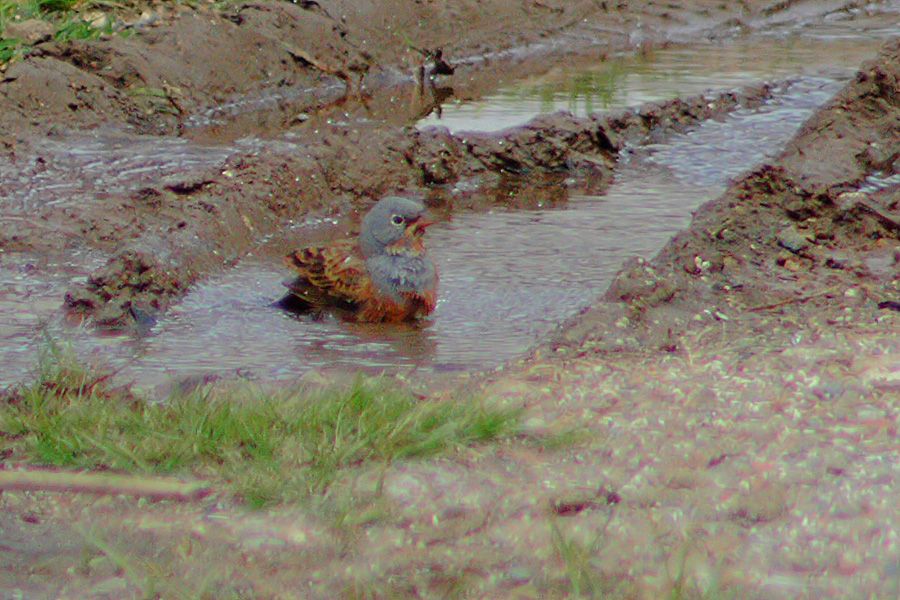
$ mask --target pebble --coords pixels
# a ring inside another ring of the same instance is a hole
[[[788,226],[779,231],[776,237],[778,245],[796,254],[799,253],[810,246],[810,240],[806,235],[802,234],[793,226]]]

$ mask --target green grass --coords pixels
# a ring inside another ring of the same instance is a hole
[[[96,26],[89,22],[78,18],[73,18],[61,22],[58,26],[54,37],[57,41],[84,40],[96,39],[104,35],[108,35],[114,32],[112,21],[108,21],[102,26]]]
[[[158,538],[138,547],[134,538],[107,532],[99,522],[86,529],[76,526],[75,530],[84,542],[81,561],[75,568],[77,575],[93,578],[97,583],[91,589],[95,594],[107,597],[133,597],[149,599],[197,600],[212,599],[220,600],[241,599],[256,597],[234,565],[222,560],[221,551],[214,546],[208,547],[194,543],[189,537],[162,540]],[[128,590],[123,584],[107,587],[117,579],[108,579],[111,570],[128,583]]]
[[[56,41],[90,40],[114,33],[125,35],[131,34],[131,30],[125,29],[117,30],[115,17],[108,11],[126,7],[122,4],[93,0],[0,0],[0,65],[5,65],[28,54],[32,47],[22,40],[6,36],[7,23],[32,19],[40,19],[53,23],[55,30],[53,37]],[[108,18],[101,25],[93,24],[82,17],[89,12],[99,10],[107,13]]]
[[[0,401],[0,447],[14,458],[37,464],[84,469],[110,469],[137,473],[190,474],[222,483],[254,507],[303,498],[326,491],[346,470],[372,463],[386,465],[395,460],[430,456],[465,445],[486,442],[514,434],[518,421],[518,411],[492,408],[473,398],[450,401],[421,400],[383,380],[359,378],[350,385],[314,394],[294,389],[270,392],[257,387],[207,387],[156,402],[136,396],[128,388],[111,388],[108,376],[81,367],[65,352],[51,345],[41,362],[40,372],[32,384],[7,392]]]
[[[596,535],[590,544],[581,543],[564,535],[557,520],[550,520],[551,540],[555,553],[562,563],[565,572],[566,594],[574,598],[585,598],[622,597],[621,590],[617,590],[612,584],[614,580],[604,575],[591,563],[601,550],[605,540],[605,532],[614,512],[610,512],[606,524]]]
[[[27,55],[31,48],[17,39],[4,39],[0,38],[0,65],[8,63],[16,59]]]
[[[588,544],[565,534],[558,518],[550,521],[552,547],[562,566],[564,574],[561,579],[562,587],[552,590],[571,598],[606,598],[611,599],[632,598],[635,594],[633,583],[619,574],[604,573],[596,561],[607,548],[606,532],[616,512],[611,509],[603,526],[598,530]],[[717,576],[703,588],[688,572],[686,564],[687,546],[679,548],[660,548],[660,556],[678,556],[676,573],[668,573],[668,589],[658,597],[667,600],[731,600],[741,596],[736,589],[724,590]],[[666,560],[667,569],[670,561]]]
[[[81,4],[89,4],[78,0],[6,0],[4,4],[15,8],[14,12],[24,18],[33,18],[54,13],[70,12],[75,10]]]

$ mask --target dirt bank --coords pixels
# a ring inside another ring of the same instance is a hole
[[[146,316],[165,309],[197,280],[233,264],[262,241],[311,215],[348,213],[389,192],[414,194],[449,209],[481,207],[499,199],[525,198],[547,188],[546,173],[576,175],[595,191],[605,187],[620,144],[706,119],[765,97],[765,90],[751,90],[740,98],[726,94],[710,108],[702,97],[646,109],[645,114],[595,120],[552,116],[508,135],[457,137],[441,131],[415,132],[405,127],[436,103],[442,89],[470,98],[521,72],[532,72],[554,55],[588,54],[600,60],[610,51],[639,47],[645,50],[691,36],[720,36],[796,18],[820,18],[852,9],[853,3],[694,2],[675,7],[651,3],[595,2],[517,4],[499,1],[474,5],[452,2],[407,5],[342,3],[331,4],[251,3],[220,10],[152,7],[133,27],[134,35],[90,41],[40,42],[28,58],[10,65],[0,86],[0,126],[7,148],[10,194],[21,179],[71,178],[66,146],[77,146],[75,130],[94,128],[113,132],[115,145],[143,142],[147,134],[182,134],[220,144],[250,133],[292,131],[294,143],[228,150],[228,158],[205,167],[181,169],[132,188],[83,181],[76,196],[11,203],[0,226],[0,243],[10,263],[63,262],[88,281],[69,288],[65,305],[105,327],[131,327],[135,312]],[[449,86],[416,83],[416,73],[438,47],[456,69]],[[85,257],[108,255],[108,265],[96,270]],[[262,124],[256,122],[255,102],[266,109]],[[452,193],[454,185],[462,180],[472,192]]]
[[[161,5],[147,7],[142,19],[125,19],[133,24],[130,37],[112,36],[100,41],[40,42],[27,60],[13,64],[5,74],[0,92],[4,110],[0,118],[0,129],[10,135],[33,135],[55,124],[74,129],[112,123],[132,125],[139,132],[176,134],[189,116],[272,90],[295,91],[294,112],[307,112],[343,98],[347,85],[358,92],[360,79],[367,94],[412,78],[438,47],[458,71],[454,80],[483,76],[495,80],[514,63],[533,55],[589,49],[596,53],[643,45],[651,47],[690,35],[722,35],[739,28],[762,27],[778,19],[848,10],[857,3],[776,2],[761,0],[728,3],[700,0],[679,4],[587,1],[514,3],[505,1],[408,3],[390,0],[377,2],[242,3],[220,10]]]
[[[738,93],[728,92],[713,98],[699,97],[672,101],[615,116],[580,119],[563,115],[544,116],[526,126],[496,135],[479,134],[453,135],[439,128],[421,132],[372,130],[347,132],[338,127],[320,130],[321,149],[301,158],[267,156],[244,158],[227,169],[227,174],[210,175],[210,179],[142,189],[119,206],[123,219],[112,223],[108,238],[128,240],[129,250],[119,250],[115,258],[66,295],[66,304],[80,313],[94,316],[100,325],[121,326],[128,323],[133,302],[159,311],[181,296],[196,279],[229,264],[252,249],[260,235],[272,231],[286,219],[300,219],[314,207],[332,211],[346,209],[348,205],[322,200],[334,194],[357,199],[374,198],[395,189],[423,198],[440,213],[463,209],[483,210],[497,202],[524,208],[544,196],[538,191],[542,186],[564,191],[563,175],[583,181],[581,187],[596,193],[609,184],[617,154],[625,143],[638,143],[649,135],[679,130],[743,106],[755,106],[769,95],[769,87],[761,86]],[[466,192],[455,185],[462,181],[478,181]],[[134,219],[134,211],[145,212],[144,218]],[[111,223],[107,205],[104,218]],[[168,232],[161,240],[159,230]]]
[[[525,396],[537,430],[565,423],[587,423],[598,444],[558,462],[568,476],[552,480],[579,501],[565,532],[584,543],[599,539],[604,549],[589,560],[590,569],[635,579],[645,597],[658,597],[673,585],[674,574],[690,572],[698,590],[736,586],[738,597],[873,597],[897,593],[897,533],[896,441],[900,392],[900,186],[884,180],[900,171],[900,43],[893,42],[803,128],[778,157],[736,181],[724,195],[699,209],[690,228],[674,238],[652,262],[636,261],[622,270],[602,302],[573,320],[510,375],[497,378],[489,392],[518,400]],[[607,508],[610,489],[616,492],[616,506]]]
[[[646,349],[683,350],[677,339],[681,332],[714,323],[726,339],[730,328],[756,322],[760,332],[767,332],[788,311],[798,327],[839,325],[843,321],[891,319],[900,290],[897,243],[900,227],[897,212],[900,189],[888,178],[900,172],[900,97],[898,93],[898,43],[888,45],[877,62],[863,66],[855,81],[810,119],[777,159],[740,178],[724,196],[697,209],[691,229],[675,237],[653,261],[634,263],[620,274],[601,303],[564,327],[551,349],[557,353]],[[613,325],[624,317],[628,327]]]

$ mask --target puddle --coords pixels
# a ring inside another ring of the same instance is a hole
[[[718,44],[703,44],[662,50],[647,56],[621,55],[592,66],[563,66],[503,88],[478,101],[463,103],[426,104],[430,114],[418,121],[418,126],[443,125],[454,131],[465,130],[493,131],[524,123],[538,114],[565,109],[579,115],[636,106],[645,102],[701,93],[711,88],[720,89],[803,74],[840,78],[850,75],[863,59],[873,56],[885,38],[900,31],[889,16],[845,22],[846,13],[839,13],[827,23],[807,31],[797,24],[802,32],[745,38]],[[279,117],[270,123],[265,116],[279,114],[290,98],[279,96],[247,113],[240,112],[254,106],[252,97],[221,108],[225,112],[245,115],[235,123],[218,126],[189,122],[187,137],[144,136],[103,129],[85,134],[53,136],[39,142],[30,156],[11,162],[0,160],[0,197],[4,198],[1,215],[6,219],[43,206],[72,204],[127,193],[149,186],[158,186],[168,178],[220,167],[232,156],[270,150],[276,152],[300,152],[303,142],[294,131],[286,131]],[[372,99],[366,109],[325,118],[330,123],[339,117],[363,127],[379,120],[408,123],[416,112],[397,97]],[[249,130],[273,135],[265,139],[246,135]],[[431,94],[443,98],[440,92],[450,88],[435,88]]]
[[[44,139],[36,145],[31,157],[14,162],[0,161],[0,196],[4,197],[3,213],[22,213],[41,207],[79,203],[126,193],[150,186],[159,186],[166,178],[222,166],[231,155],[256,153],[266,147],[282,151],[297,151],[298,147],[287,140],[260,140],[253,138],[240,139],[228,146],[201,144],[186,139],[161,136],[144,136],[115,131],[100,130],[89,134]]]
[[[677,47],[653,52],[647,55],[617,55],[591,66],[561,66],[541,75],[516,82],[474,102],[450,102],[420,121],[418,128],[439,125],[454,131],[496,131],[523,124],[539,114],[564,110],[580,116],[632,107],[648,102],[700,94],[711,88],[722,89],[735,88],[761,81],[804,75],[843,78],[851,75],[862,61],[875,55],[885,40],[900,31],[893,17],[882,16],[863,29],[859,24],[835,20],[820,28],[795,33],[752,37],[725,42]]]
[[[429,230],[429,244],[441,273],[440,301],[432,318],[418,326],[371,326],[293,316],[270,306],[282,293],[281,281],[288,276],[278,257],[290,248],[282,243],[199,285],[155,327],[150,336],[130,342],[128,357],[120,356],[126,376],[148,384],[170,377],[205,374],[288,379],[315,368],[449,371],[493,367],[523,352],[563,320],[589,304],[604,291],[626,257],[652,257],[674,233],[689,224],[691,210],[720,194],[732,177],[779,150],[810,113],[840,89],[842,82],[824,78],[803,78],[776,92],[773,100],[757,110],[739,110],[721,122],[709,122],[687,135],[676,136],[664,145],[635,148],[620,162],[615,182],[604,196],[570,195],[568,202],[554,209],[465,213]]]
[[[900,173],[889,174],[881,172],[877,172],[872,174],[866,178],[858,191],[865,193],[872,193],[887,189],[894,187],[900,187]]]
[[[45,281],[29,279],[27,266],[0,259],[0,359],[4,366],[0,384],[20,380],[32,370],[41,321],[46,317],[54,334],[72,339],[75,347],[121,369],[122,376],[146,385],[197,374],[289,379],[315,368],[448,371],[491,368],[524,352],[540,338],[602,294],[625,259],[634,256],[652,257],[673,234],[689,224],[691,210],[722,193],[728,180],[781,148],[812,111],[833,95],[864,58],[875,54],[882,34],[849,38],[833,33],[813,39],[791,36],[667,50],[645,57],[617,57],[584,71],[562,68],[502,90],[479,103],[445,107],[439,120],[433,115],[421,122],[467,129],[493,129],[523,122],[537,113],[563,108],[582,114],[774,78],[797,77],[756,110],[741,110],[660,144],[631,149],[617,167],[615,182],[603,196],[586,196],[561,188],[568,200],[543,209],[461,214],[429,230],[429,244],[441,273],[440,300],[433,317],[418,326],[382,327],[298,318],[269,306],[284,292],[280,282],[288,276],[279,258],[291,248],[282,236],[226,272],[203,282],[167,313],[146,337],[100,337],[62,327],[58,311],[66,285],[86,271],[59,266]],[[0,194],[5,197],[4,213],[18,219],[40,204],[80,201],[97,195],[98,183],[105,193],[123,193],[195,170],[219,167],[233,152],[256,152],[269,144],[289,152],[296,138],[240,139],[225,147],[185,140],[100,132],[75,139],[46,139],[38,159],[26,165],[0,165]],[[293,240],[309,239],[298,230]]]
[[[0,371],[0,385],[13,383],[32,371],[36,364],[35,348],[44,342],[44,330],[60,332],[60,306],[67,287],[73,281],[85,277],[85,269],[97,268],[105,262],[101,255],[89,253],[83,256],[72,256],[73,262],[54,263],[46,260],[38,261],[30,260],[20,256],[0,253],[0,363],[4,367]],[[41,277],[35,277],[33,273],[41,273]]]

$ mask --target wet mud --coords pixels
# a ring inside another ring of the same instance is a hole
[[[590,53],[601,60],[606,52],[637,47],[647,50],[695,34],[713,37],[733,31],[771,26],[778,15],[797,21],[847,13],[849,6],[801,6],[745,2],[738,6],[702,2],[679,9],[611,3],[570,3],[516,7],[496,1],[475,11],[449,3],[414,8],[428,15],[393,16],[391,6],[361,7],[258,3],[213,13],[175,8],[162,10],[131,37],[85,42],[39,44],[34,55],[9,67],[0,88],[4,109],[1,123],[7,142],[3,194],[10,198],[0,233],[0,244],[7,253],[68,258],[95,249],[110,255],[107,266],[90,271],[65,293],[65,306],[103,328],[131,329],[135,314],[160,313],[200,279],[228,267],[290,222],[314,216],[343,214],[389,192],[422,196],[432,205],[453,210],[488,207],[498,198],[527,198],[544,188],[546,173],[578,178],[595,193],[608,186],[618,153],[625,143],[634,143],[765,100],[765,87],[708,98],[701,96],[661,103],[611,117],[546,116],[507,133],[458,135],[437,128],[411,132],[370,116],[409,111],[407,125],[422,115],[417,107],[403,107],[399,90],[418,98],[437,93],[435,83],[414,80],[436,47],[458,68],[452,78],[476,95],[485,80],[496,86],[498,70],[515,77],[515,64],[528,70],[559,52]],[[295,128],[277,139],[197,146],[194,159],[165,164],[166,143],[145,144],[146,134],[185,134],[216,139],[215,127],[185,127],[204,113],[215,122],[215,108],[255,94],[286,90],[303,99],[266,114],[290,113]],[[494,22],[514,17],[521,27],[499,34]],[[99,127],[100,138],[84,140],[72,130]],[[470,33],[460,38],[452,33],[461,19]],[[19,185],[23,179],[47,182],[38,188]],[[91,144],[101,151],[92,158]]]
[[[332,213],[352,208],[351,199],[340,204],[339,197],[374,198],[393,189],[422,197],[436,209],[486,209],[498,199],[535,198],[531,191],[547,187],[546,176],[556,174],[578,178],[595,193],[609,184],[617,153],[625,143],[639,143],[649,135],[678,130],[744,106],[759,104],[768,96],[767,86],[742,91],[666,102],[608,117],[582,119],[558,114],[540,118],[523,127],[498,135],[471,133],[464,136],[437,129],[413,132],[332,128],[320,130],[320,150],[300,158],[263,151],[257,156],[228,158],[216,171],[177,173],[124,195],[113,193],[105,202],[78,206],[35,207],[38,219],[6,228],[4,246],[8,251],[59,252],[59,239],[111,249],[115,254],[108,264],[66,295],[67,307],[98,318],[99,325],[126,326],[132,300],[163,310],[202,275],[226,267],[290,219],[300,220],[317,208]],[[457,182],[476,180],[478,184],[460,192]]]
[[[271,239],[222,273],[198,280],[170,309],[156,314],[139,306],[130,333],[104,338],[104,343],[119,339],[124,354],[114,357],[121,376],[147,385],[169,378],[213,376],[289,380],[314,369],[364,369],[370,372],[414,372],[420,377],[492,368],[520,355],[561,322],[595,301],[627,258],[634,256],[652,257],[670,237],[690,223],[690,211],[720,194],[729,180],[773,153],[764,144],[782,146],[805,119],[840,88],[840,83],[822,78],[804,78],[768,89],[764,102],[736,108],[723,118],[688,126],[684,133],[670,132],[656,144],[631,146],[617,161],[611,185],[598,190],[563,173],[505,178],[478,210],[457,210],[429,233],[429,248],[442,276],[439,308],[429,319],[410,327],[348,326],[339,319],[297,315],[273,309],[272,302],[283,293],[284,272],[280,259],[297,237],[316,231],[326,239],[344,235],[347,225],[338,221],[301,226]],[[471,191],[462,181],[448,186],[445,193],[460,205]],[[76,342],[84,350],[98,345],[89,338]]]
[[[84,562],[78,521],[102,519],[122,547],[196,549],[165,569],[165,577],[199,580],[213,563],[242,591],[269,598],[302,587],[312,597],[333,597],[334,590],[373,590],[373,596],[443,596],[449,587],[475,597],[564,597],[574,593],[571,567],[560,548],[605,546],[579,566],[625,587],[625,597],[670,597],[679,583],[747,598],[888,597],[897,591],[896,446],[900,315],[900,42],[888,34],[883,48],[785,144],[762,151],[763,160],[693,211],[693,220],[653,258],[629,260],[592,304],[539,338],[533,350],[487,375],[424,382],[433,395],[462,388],[523,409],[525,434],[557,434],[575,426],[591,441],[557,450],[517,443],[466,451],[440,461],[396,463],[354,480],[352,492],[382,496],[391,510],[348,533],[304,506],[253,515],[228,497],[189,507],[112,498],[100,505],[75,495],[5,493],[0,497],[7,567],[0,572],[0,586],[16,593],[84,597],[140,591],[117,567]],[[600,61],[622,49],[645,52],[700,36],[711,39],[862,17],[896,21],[897,3],[817,2],[692,2],[679,5],[623,2],[495,2],[378,3],[245,4],[224,12],[163,8],[131,38],[39,45],[36,53],[3,73],[0,241],[4,327],[37,329],[41,319],[83,321],[82,335],[127,331],[137,345],[176,343],[196,325],[215,330],[216,314],[180,329],[179,318],[206,301],[237,302],[218,293],[276,279],[263,268],[291,244],[352,233],[356,214],[387,192],[420,196],[447,222],[445,242],[471,219],[494,211],[543,210],[572,230],[560,209],[611,190],[636,155],[645,181],[659,176],[646,166],[665,157],[667,140],[770,102],[791,81],[681,97],[608,114],[551,114],[497,133],[414,126],[450,96],[472,100],[560,55]],[[363,330],[342,332],[352,346],[405,357],[437,353],[436,338],[403,329],[385,338]],[[451,78],[415,80],[439,47],[456,69]],[[325,362],[345,352],[330,333],[317,343]],[[215,343],[208,343],[212,363],[191,365],[201,374],[216,367]],[[169,160],[180,144],[190,144],[189,160]]]
[[[855,80],[806,123],[778,157],[738,179],[723,196],[697,209],[691,228],[675,237],[652,262],[638,262],[624,269],[605,295],[606,302],[582,315],[559,335],[555,352],[567,347],[632,350],[653,347],[676,352],[678,332],[710,320],[720,322],[724,336],[734,321],[768,325],[767,314],[788,312],[802,324],[836,325],[844,320],[891,321],[891,308],[900,288],[900,251],[897,210],[900,193],[895,177],[900,167],[898,137],[898,43],[887,44],[878,61],[864,65]],[[638,333],[623,343],[622,330],[609,326],[624,315]]]
[[[29,60],[14,65],[6,72],[0,94],[7,109],[0,118],[4,130],[12,132],[44,131],[53,124],[86,127],[109,123],[130,124],[140,132],[175,133],[186,118],[266,90],[282,90],[284,98],[298,97],[292,108],[296,114],[342,98],[345,88],[371,90],[414,78],[439,48],[456,69],[456,80],[471,76],[496,79],[499,72],[510,78],[509,65],[554,51],[569,53],[581,49],[597,52],[690,39],[691,35],[723,35],[735,30],[762,28],[787,17],[799,20],[848,10],[854,3],[776,3],[760,0],[735,4],[701,0],[680,6],[586,1],[518,5],[500,0],[471,4],[450,2],[409,5],[393,1],[373,3],[333,2],[327,9],[317,3],[300,4],[281,2],[244,3],[224,11],[161,6],[141,19],[130,19],[134,35],[93,42],[41,43]],[[465,34],[460,36],[459,23],[465,23]]]

